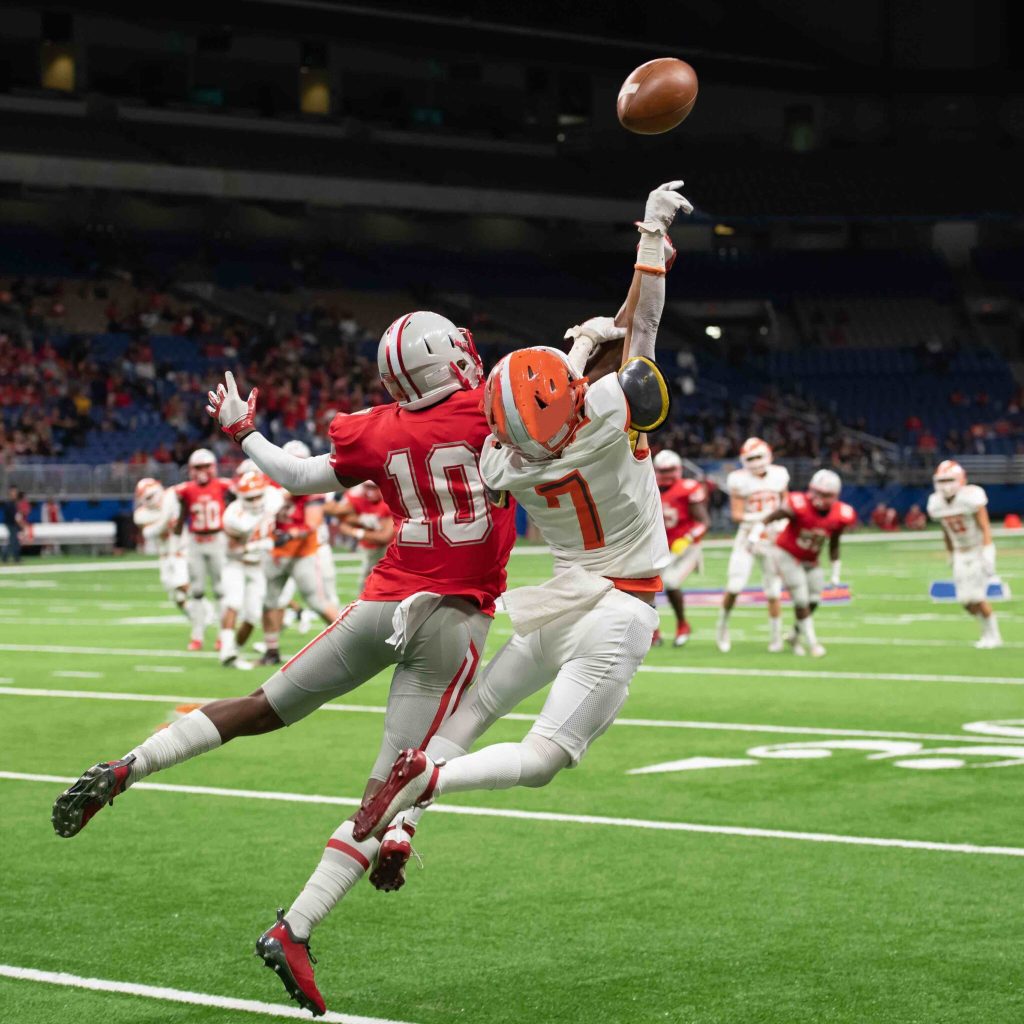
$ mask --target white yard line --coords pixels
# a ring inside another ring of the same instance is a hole
[[[94,679],[103,678],[104,673],[100,672],[67,670],[55,671],[51,673],[54,677],[63,678],[73,678]]]
[[[143,657],[185,658],[190,660],[201,659],[216,659],[217,655],[215,651],[201,652],[190,652],[182,650],[162,650],[131,648],[114,648],[68,645],[0,644],[0,651],[20,653],[45,653]]]
[[[1024,686],[1024,678],[1018,677],[898,673],[868,673],[864,672],[817,670],[736,668],[707,666],[667,666],[641,665],[637,672],[672,675],[719,676],[766,679],[785,678],[816,680],[887,681],[912,682],[930,682]]]
[[[129,982],[83,977],[67,973],[46,971],[4,964],[0,964],[0,976],[14,979],[96,991],[111,992],[176,1003],[212,1007],[282,1019],[313,1020],[309,1012],[296,1006],[283,1005]],[[329,1011],[317,1019],[332,1024],[404,1024],[398,1021]]]
[[[179,666],[159,666],[137,665],[133,667],[135,671],[149,673],[160,673],[171,674],[184,673],[186,669]]]
[[[989,736],[974,736],[963,734],[941,734],[901,731],[779,725],[773,724],[722,722],[688,720],[668,720],[620,717],[611,724],[620,727],[655,728],[723,732],[766,733],[770,734],[851,737],[990,743]],[[173,704],[202,704],[219,698],[190,696],[53,689],[5,687],[0,695],[29,697],[103,700]],[[324,705],[317,710],[331,712],[385,714],[386,706],[332,703]],[[534,723],[539,716],[525,713],[509,713],[504,720]],[[146,666],[135,666],[138,671],[151,670]]]
[[[964,854],[1024,857],[1024,848],[880,837],[871,837],[811,832],[627,818],[441,804],[434,804],[428,809],[432,812],[460,815],[648,830],[723,835],[747,838],[788,840],[846,845],[895,848]],[[205,796],[351,807],[361,806],[361,799],[323,795],[139,782],[132,789]],[[0,780],[48,783],[58,785],[76,781],[70,777],[0,771]]]

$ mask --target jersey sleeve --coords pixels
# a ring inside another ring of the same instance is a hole
[[[850,526],[856,523],[857,519],[856,513],[852,506],[845,503],[841,503],[840,516],[840,523],[843,528]]]
[[[707,498],[707,494],[703,484],[698,482],[691,490],[687,497],[688,502],[692,504],[704,502]]]
[[[961,493],[963,501],[971,512],[976,512],[988,504],[987,495],[983,488],[976,485],[968,485],[962,489]]]
[[[808,502],[806,496],[800,492],[790,492],[786,503],[792,512],[799,515],[808,510]]]
[[[374,419],[369,413],[356,413],[354,414],[339,414],[332,422],[329,429],[331,445],[329,462],[338,478],[353,477],[365,478],[369,476],[373,456],[371,451]]]
[[[731,497],[736,496],[740,497],[744,496],[742,493],[741,483],[742,477],[739,470],[734,470],[727,475],[725,486],[725,490]]]
[[[585,403],[585,414],[593,421],[603,421],[612,424],[616,429],[627,430],[630,418],[629,407],[621,385],[616,374],[607,374],[588,388]]]
[[[939,503],[941,499],[939,495],[933,492],[928,498],[926,508],[928,516],[934,520],[938,518]]]
[[[790,483],[790,475],[788,470],[783,466],[777,466],[781,490],[788,490]]]

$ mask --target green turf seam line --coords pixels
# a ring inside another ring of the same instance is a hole
[[[683,720],[642,719],[625,717],[616,719],[612,725],[622,727],[657,728],[730,732],[766,733],[772,734],[945,741],[987,744],[991,742],[990,736],[973,736],[965,734],[939,734],[897,731],[743,723]],[[43,689],[2,686],[0,696],[20,696],[34,698],[58,698],[160,703],[165,705],[186,704],[202,704],[221,698],[159,694],[145,694],[111,691],[94,691],[55,689]],[[383,714],[387,711],[385,705],[333,704],[322,705],[318,710],[331,712]],[[507,721],[535,722],[539,716],[525,713],[511,713],[502,717]],[[154,666],[153,671],[168,671],[164,668]],[[138,671],[146,670],[147,666],[135,666]]]
[[[0,964],[0,976],[20,980],[105,992],[109,992],[178,1003],[219,1008],[283,1019],[313,1020],[309,1012],[298,1007],[182,990],[172,988],[103,979],[82,977],[67,973],[46,971],[4,964]],[[333,1024],[404,1024],[404,1022],[375,1017],[329,1012],[316,1019]]]
[[[1024,848],[879,837],[870,837],[798,831],[625,818],[441,804],[431,804],[430,812],[555,823],[577,824],[648,830],[720,835],[745,838],[769,839],[977,855],[1024,857]],[[203,796],[336,806],[359,807],[361,799],[323,795],[139,782],[131,789]],[[0,780],[68,784],[76,780],[69,777],[0,771]]]

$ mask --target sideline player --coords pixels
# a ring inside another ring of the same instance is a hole
[[[937,468],[933,476],[934,492],[928,497],[927,510],[929,517],[941,523],[946,548],[952,565],[956,597],[968,613],[978,619],[981,627],[981,638],[974,644],[977,649],[999,648],[1003,643],[996,615],[987,599],[988,582],[995,574],[996,555],[987,507],[987,494],[981,486],[968,484],[964,469],[954,460],[944,460]]]
[[[238,649],[245,644],[262,615],[266,585],[264,559],[271,546],[274,526],[275,502],[280,502],[279,492],[269,487],[269,480],[257,470],[244,474],[235,481],[236,500],[227,507],[224,516],[224,529],[227,540],[227,558],[222,576],[224,611],[220,635],[220,661],[223,666],[250,670],[254,665],[238,657]]]
[[[400,521],[397,537],[373,572],[361,597],[347,606],[337,620],[249,696],[210,702],[146,740],[120,760],[96,764],[56,800],[52,816],[55,832],[64,837],[76,835],[103,806],[137,780],[223,745],[235,737],[265,733],[295,723],[331,699],[346,694],[380,672],[394,666],[380,749],[364,793],[379,786],[401,748],[424,745],[455,707],[475,677],[498,597],[505,588],[505,569],[515,536],[514,511],[489,506],[477,461],[489,428],[482,412],[483,373],[471,335],[438,314],[420,311],[404,315],[387,329],[378,348],[378,366],[382,382],[396,401],[354,415],[337,415],[330,426],[331,453],[302,460],[288,454],[256,431],[257,388],[243,400],[231,372],[210,396],[210,412],[264,472],[292,494],[320,494],[373,478]],[[341,894],[361,879],[376,855],[378,841],[353,842],[350,820],[336,829],[306,890],[301,907],[294,907],[260,938],[257,951],[302,1006],[323,1014],[324,1001],[313,981],[307,940],[309,932]]]
[[[789,473],[784,467],[774,464],[771,446],[759,438],[751,437],[745,441],[740,450],[741,468],[730,473],[727,478],[726,489],[730,496],[731,519],[739,524],[728,564],[726,588],[716,630],[716,644],[723,654],[731,650],[728,620],[739,595],[748,583],[755,561],[760,564],[763,590],[767,601],[770,631],[769,652],[777,653],[783,650],[781,611],[781,585],[768,552],[768,545],[749,545],[748,538],[755,524],[763,521],[782,505],[788,491]]]
[[[492,431],[480,461],[487,487],[523,504],[555,557],[555,577],[543,585],[508,592],[504,599],[516,633],[491,661],[463,704],[424,749],[403,751],[383,786],[365,801],[356,816],[354,838],[360,839],[392,821],[395,814],[446,793],[548,784],[559,771],[578,764],[591,743],[612,724],[628,695],[629,684],[648,650],[658,619],[653,604],[661,583],[659,573],[670,561],[659,495],[644,431],[656,429],[668,414],[668,390],[652,359],[665,293],[664,235],[679,209],[693,209],[676,190],[679,181],[660,186],[648,197],[635,272],[640,278],[622,369],[591,384],[581,374],[588,352],[575,353],[588,339],[580,335],[569,357],[554,349],[528,347],[503,358],[488,376],[484,405]],[[491,724],[551,681],[551,688],[539,717],[522,742],[494,744],[466,753]],[[635,452],[630,441],[630,429],[640,432]]]
[[[383,556],[395,533],[394,519],[375,481],[368,480],[345,492],[341,500],[326,502],[325,513],[339,518],[339,532],[354,539],[361,553],[361,569],[357,592],[361,593],[373,568]]]
[[[183,614],[188,618],[189,577],[182,536],[175,530],[181,512],[179,500],[174,489],[165,489],[159,481],[147,477],[139,480],[135,489],[133,520],[145,539],[154,541],[157,550],[160,581],[169,597]]]
[[[226,554],[226,539],[223,532],[223,515],[234,484],[231,480],[218,477],[216,458],[211,450],[199,448],[190,455],[188,462],[190,480],[175,487],[183,512],[179,527],[188,526],[185,542],[190,585],[189,613],[191,622],[191,638],[187,648],[191,651],[202,650],[207,619],[204,597],[207,577],[211,582],[213,592],[219,603],[222,596],[222,576]]]
[[[840,540],[843,530],[857,522],[854,508],[839,500],[841,480],[833,470],[820,469],[812,476],[806,493],[790,492],[784,505],[752,528],[748,541],[752,547],[757,544],[772,522],[785,522],[785,526],[775,538],[772,554],[776,568],[791,597],[795,612],[795,630],[790,640],[795,654],[809,653],[813,657],[825,656],[826,650],[818,640],[812,616],[819,603],[824,584],[824,570],[819,564],[819,553],[828,540],[832,585],[837,586],[841,581]]]
[[[686,619],[682,584],[701,563],[702,557],[700,543],[707,531],[710,523],[707,505],[707,493],[702,481],[683,477],[683,463],[679,455],[673,451],[663,450],[654,456],[653,463],[657,483],[660,493],[665,526],[672,560],[662,573],[666,595],[675,613],[677,626],[673,647],[685,646],[692,629]],[[659,628],[654,635],[654,645],[660,645],[662,641]]]

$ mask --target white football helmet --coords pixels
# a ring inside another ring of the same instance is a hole
[[[210,449],[200,448],[191,453],[188,461],[189,475],[195,481],[202,477],[209,481],[216,471],[216,457]]]
[[[234,477],[239,478],[250,472],[259,472],[259,468],[252,459],[246,458],[239,463],[235,470]]]
[[[139,480],[135,488],[135,503],[136,507],[142,506],[152,509],[158,508],[162,500],[164,489],[161,483],[153,478],[147,477]]]
[[[842,484],[839,475],[830,469],[818,469],[811,478],[808,488],[812,504],[821,509],[828,509],[838,497],[841,491]]]
[[[309,447],[303,442],[297,439],[293,439],[285,443],[282,447],[283,451],[295,457],[302,459],[310,458],[312,453]]]
[[[656,476],[659,485],[667,485],[682,478],[683,470],[682,458],[675,452],[666,449],[659,452],[653,459],[653,466]]]
[[[740,450],[740,462],[744,468],[753,472],[757,475],[764,475],[771,464],[773,455],[771,447],[763,440],[757,437],[751,437],[745,441]]]
[[[469,331],[458,327],[444,316],[428,311],[416,311],[399,318],[384,333],[379,344],[377,360],[380,379],[391,396],[403,407],[412,410],[429,407],[458,390],[475,388],[483,382],[483,367]]]
[[[944,460],[937,468],[933,476],[933,483],[937,492],[947,499],[952,499],[955,495],[966,483],[966,473],[960,464],[953,460]]]

